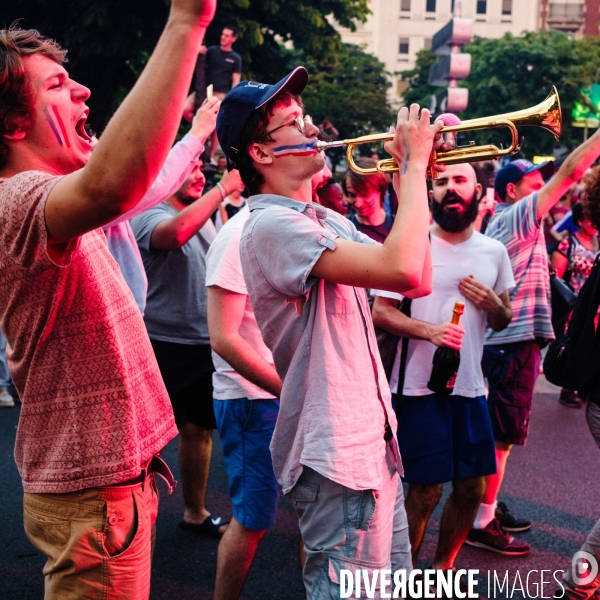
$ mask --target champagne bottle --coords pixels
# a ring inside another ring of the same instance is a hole
[[[430,380],[427,385],[430,390],[439,394],[451,394],[453,391],[460,362],[460,351],[449,347],[438,347],[434,355],[431,375]],[[460,302],[455,302],[451,323],[455,324],[459,324],[460,318],[464,311],[464,303]]]

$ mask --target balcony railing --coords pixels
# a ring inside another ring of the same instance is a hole
[[[556,3],[552,2],[549,5],[548,21],[556,21],[578,23],[582,23],[584,20],[584,12],[585,8],[583,4],[563,3]]]

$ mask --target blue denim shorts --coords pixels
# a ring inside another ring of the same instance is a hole
[[[398,437],[405,473],[404,480],[409,482],[430,485],[447,482],[458,479],[488,475],[496,472],[496,464],[494,440],[492,427],[485,397],[468,398],[460,396],[440,396],[435,393],[425,396],[403,396],[401,400]]]
[[[280,487],[274,475],[269,447],[279,410],[279,401],[271,399],[248,400],[247,398],[226,400],[213,400],[214,410],[223,450],[223,456],[229,483],[230,494],[233,506],[233,513],[238,522],[248,528],[261,531],[271,528],[275,523],[276,512],[280,493]]]

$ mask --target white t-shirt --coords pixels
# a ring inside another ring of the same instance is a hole
[[[273,366],[273,358],[271,352],[264,343],[253,313],[243,275],[239,251],[240,239],[243,226],[250,214],[247,206],[228,220],[220,230],[212,244],[206,258],[206,287],[215,285],[232,292],[246,296],[245,312],[238,333],[260,356]],[[227,400],[240,398],[257,399],[271,399],[275,397],[242,377],[223,359],[212,350],[212,356],[215,369],[213,376],[213,395],[216,400]]]
[[[453,394],[471,398],[484,395],[485,391],[481,363],[487,319],[487,312],[479,309],[460,294],[458,287],[460,280],[470,275],[495,291],[498,295],[514,286],[513,274],[507,251],[501,243],[474,231],[469,240],[457,245],[453,245],[435,236],[431,235],[431,247],[433,270],[433,290],[431,295],[411,301],[411,318],[433,324],[439,324],[450,320],[455,302],[460,301],[465,303],[465,309],[460,321],[465,329],[461,354],[461,361]],[[436,346],[428,341],[411,339],[409,343],[404,386],[404,396],[421,396],[433,393],[427,388]],[[401,340],[396,355],[390,384],[393,394],[398,392],[398,377],[401,349]],[[400,300],[402,296],[391,292],[374,290],[372,294]]]

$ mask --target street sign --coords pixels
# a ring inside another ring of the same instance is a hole
[[[468,96],[469,90],[465,88],[450,87],[438,94],[430,96],[430,105],[429,107],[431,114],[435,115],[448,112],[453,113],[461,112],[465,110],[468,104]]]
[[[448,85],[448,81],[462,79],[468,76],[471,68],[471,54],[456,52],[444,56],[431,67],[429,73],[429,84],[433,86],[441,86]]]
[[[574,127],[591,128],[598,128],[600,124],[600,84],[595,83],[580,90],[581,94],[586,97],[589,105],[578,102],[574,102],[574,107],[572,111],[572,116],[573,120],[572,124]]]
[[[440,114],[444,112],[461,112],[467,108],[468,100],[468,89],[457,87],[457,81],[468,76],[471,68],[471,56],[467,53],[460,52],[461,47],[471,41],[473,34],[473,19],[461,19],[462,9],[462,3],[456,0],[455,5],[455,17],[435,34],[432,41],[432,50],[441,57],[438,61],[431,66],[429,72],[428,83],[433,86],[443,86],[447,87],[446,91],[431,97],[430,104],[432,114]]]
[[[454,18],[448,23],[433,36],[432,43],[432,50],[435,54],[440,55],[450,54],[452,46],[462,46],[470,42],[473,36],[473,19]]]

